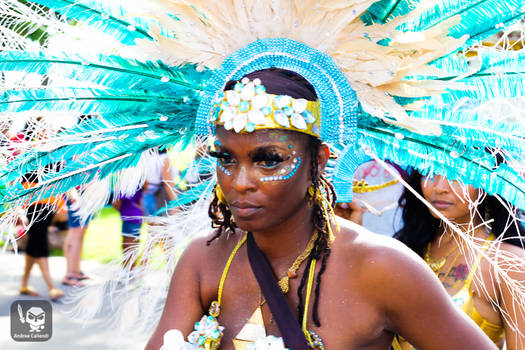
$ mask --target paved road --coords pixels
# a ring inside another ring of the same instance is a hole
[[[51,340],[44,342],[15,342],[10,336],[10,307],[15,300],[28,299],[32,298],[19,295],[18,291],[24,263],[24,254],[0,253],[0,349],[6,350],[29,349],[81,349],[85,350],[92,349],[102,350],[119,348],[134,349],[142,349],[144,344],[127,344],[123,347],[124,341],[115,338],[115,333],[107,328],[103,322],[105,316],[86,322],[71,319],[64,313],[72,306],[65,304],[53,303],[53,334]],[[67,293],[71,291],[71,287],[60,286],[60,282],[65,272],[65,259],[61,257],[50,257],[50,268],[53,279],[57,285]],[[47,289],[36,264],[32,272],[30,283],[43,297],[47,297]],[[105,266],[92,261],[82,261],[83,270],[90,276],[96,276],[96,271]],[[116,346],[119,342],[121,346]]]

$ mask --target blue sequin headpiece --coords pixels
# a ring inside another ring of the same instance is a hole
[[[319,99],[321,111],[320,135],[322,140],[331,143],[340,143],[354,140],[357,128],[358,100],[355,92],[342,72],[328,55],[296,41],[284,38],[276,39],[262,39],[254,42],[230,55],[213,74],[201,98],[196,120],[196,134],[206,135],[214,132],[212,120],[216,114],[216,101],[221,95],[227,83],[232,80],[240,80],[246,75],[255,71],[271,68],[278,68],[292,71],[302,76],[313,86]]]

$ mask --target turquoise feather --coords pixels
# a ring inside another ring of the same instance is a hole
[[[8,164],[4,170],[0,172],[0,183],[8,183],[15,180],[22,174],[36,170],[48,164],[54,163],[58,160],[65,160],[66,163],[60,174],[51,174],[58,176],[73,170],[78,166],[87,167],[129,153],[140,154],[146,150],[162,144],[174,144],[183,140],[183,148],[188,144],[191,133],[187,133],[187,128],[192,125],[193,114],[187,114],[186,117],[180,116],[169,118],[164,121],[159,120],[159,116],[151,117],[122,118],[123,123],[119,125],[109,123],[96,119],[91,128],[96,129],[101,137],[112,136],[109,140],[105,139],[98,141],[97,137],[87,136],[70,138],[68,134],[74,136],[71,130],[65,131],[63,135],[55,140],[49,140],[48,144],[53,145],[53,149],[46,152],[40,152],[33,150],[18,157]],[[104,133],[105,128],[139,126],[143,127]],[[80,131],[77,126],[77,132],[84,132],[89,129],[84,125]],[[73,161],[74,156],[81,156],[81,161]]]
[[[481,41],[498,32],[503,28],[524,18],[525,11],[522,0],[510,0],[506,1],[494,0],[476,0],[472,1],[462,0],[443,0],[413,20],[396,29],[403,31],[422,31],[430,28],[456,15],[461,15],[461,22],[450,29],[450,35],[457,38],[467,35],[470,37],[464,47],[468,47]],[[385,23],[404,15],[415,9],[417,5],[424,2],[417,0],[382,0],[373,4],[362,17],[363,22],[369,24],[376,22]]]
[[[209,78],[209,71],[198,72],[194,66],[188,65],[182,67],[170,68],[159,63],[151,62],[141,62],[137,60],[127,59],[116,56],[94,55],[86,57],[75,55],[52,56],[41,53],[33,53],[17,51],[5,51],[0,53],[0,71],[17,71],[73,79],[113,89],[121,89],[146,90],[154,92],[163,92],[167,94],[189,94],[203,89],[203,82]]]
[[[31,2],[45,6],[59,13],[69,19],[75,19],[86,23],[95,28],[105,32],[124,44],[129,45],[134,44],[136,39],[144,39],[153,40],[152,36],[147,32],[149,27],[145,21],[138,20],[133,17],[122,18],[127,14],[124,7],[117,4],[114,6],[109,5],[107,0],[104,5],[102,1],[72,0],[32,0]]]
[[[142,112],[169,114],[173,107],[183,103],[183,98],[147,92],[127,91],[108,89],[103,90],[86,88],[48,88],[44,89],[9,90],[4,92],[0,101],[0,112],[17,112],[35,110],[43,110],[51,112],[70,112],[74,114],[129,113]]]
[[[372,152],[382,159],[388,159],[397,164],[408,165],[414,167],[423,174],[434,173],[444,175],[451,179],[460,181],[466,184],[470,184],[477,188],[483,188],[488,194],[501,196],[520,208],[525,208],[525,181],[518,171],[505,163],[496,166],[495,157],[483,148],[470,148],[466,147],[456,140],[445,137],[428,138],[408,131],[404,129],[396,129],[389,126],[372,124],[359,130],[360,137],[359,141],[362,146],[370,148]]]
[[[72,189],[95,179],[100,180],[112,175],[121,170],[136,166],[143,152],[160,144],[168,144],[173,141],[180,139],[180,134],[175,132],[170,134],[159,135],[146,140],[137,138],[128,140],[124,142],[112,142],[97,148],[94,152],[76,154],[82,158],[66,160],[64,166],[58,171],[48,173],[41,177],[41,182],[46,184],[25,190],[18,188],[14,190],[9,186],[9,178],[4,177],[0,183],[1,193],[0,203],[6,211],[12,205],[18,205],[22,200],[26,205],[36,202],[41,198],[45,198],[65,193]]]
[[[456,15],[460,15],[461,19],[460,23],[451,27],[449,35],[458,38],[468,34],[469,38],[465,46],[467,47],[480,41],[499,31],[504,27],[516,22],[522,18],[525,12],[522,0],[509,0],[505,1],[493,0],[477,0],[473,1],[457,0],[443,0],[437,5],[425,12],[415,20],[407,23],[398,28],[403,31],[423,31]]]
[[[411,11],[415,9],[419,2],[415,0],[382,0],[376,2],[370,6],[367,10],[361,17],[362,21],[367,24],[370,24],[378,22],[381,23],[386,23],[399,16],[405,15]]]
[[[509,75],[517,73],[525,74],[525,52],[521,51],[498,51],[486,49],[480,49],[474,57],[467,58],[463,55],[457,54],[448,55],[432,62],[428,65],[440,69],[447,74],[439,78],[443,80],[451,79],[469,73],[475,73],[471,71],[475,66],[479,67],[474,75],[501,74]]]

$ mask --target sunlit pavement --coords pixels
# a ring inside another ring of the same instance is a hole
[[[85,322],[72,319],[65,314],[70,305],[58,303],[53,303],[53,329],[51,339],[45,342],[15,342],[11,337],[10,311],[11,305],[15,300],[36,299],[31,297],[23,296],[18,293],[24,265],[24,253],[17,254],[0,252],[0,349],[6,350],[17,349],[98,349],[102,350],[119,348],[114,345],[108,345],[109,340],[115,340],[114,335],[103,323],[101,318]],[[63,290],[66,294],[71,292],[71,287],[63,286],[61,282],[65,272],[65,259],[61,257],[51,257],[49,262],[52,277],[57,287]],[[44,299],[48,298],[48,291],[37,264],[34,265],[29,283]],[[82,269],[88,276],[92,275],[105,266],[92,261],[82,261]],[[142,348],[144,344],[135,344],[136,348],[127,344],[126,349]]]

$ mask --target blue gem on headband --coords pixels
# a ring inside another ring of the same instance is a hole
[[[283,38],[259,39],[258,40],[237,51],[228,57],[219,68],[214,71],[207,86],[203,92],[197,113],[196,124],[196,133],[203,135],[214,134],[213,124],[208,123],[217,97],[222,93],[227,82],[233,80],[240,80],[246,75],[255,71],[271,68],[278,68],[292,71],[300,75],[312,84],[318,96],[321,106],[321,140],[332,143],[349,143],[355,140],[356,134],[359,105],[356,94],[342,72],[331,58],[326,54],[294,40]]]

